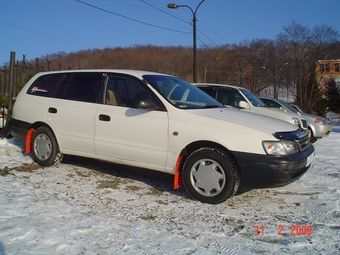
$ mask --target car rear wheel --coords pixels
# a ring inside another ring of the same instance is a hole
[[[238,167],[235,161],[226,151],[217,148],[205,147],[192,152],[185,161],[182,172],[184,185],[188,193],[194,198],[204,203],[216,204],[224,201],[235,194],[238,189],[240,181]]]
[[[45,166],[50,166],[54,164],[56,160],[58,152],[58,146],[55,138],[53,134],[49,128],[45,127],[40,127],[34,132],[31,143],[34,160],[40,165]]]

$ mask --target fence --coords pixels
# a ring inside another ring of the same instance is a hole
[[[15,61],[15,52],[11,52],[10,57],[10,64],[2,67],[4,68],[0,68],[0,94],[7,97],[11,98],[15,98],[17,94],[20,90],[23,84],[31,77],[35,74],[39,72],[44,71],[39,65],[39,59],[36,59],[35,67],[33,67],[32,63],[27,63],[25,59],[25,55],[23,55],[22,61]]]
[[[40,63],[38,58],[34,59],[36,60],[27,62],[24,54],[21,61],[16,61],[15,57],[16,53],[11,51],[9,65],[4,65],[2,69],[0,66],[0,105],[5,105],[9,112],[9,116],[11,113],[13,100],[26,82],[34,75],[39,72],[46,71],[50,71],[49,62],[45,63]],[[61,69],[61,65],[59,65],[59,70]]]
[[[10,119],[12,112],[13,102],[20,90],[27,81],[35,74],[39,72],[49,70],[49,67],[45,65],[41,65],[37,57],[35,61],[27,62],[24,54],[21,61],[15,61],[15,52],[10,52],[10,60],[9,64],[4,65],[2,69],[0,66],[0,109],[2,112],[4,118],[1,118],[0,121],[2,122],[0,126],[6,128],[0,129],[0,137],[3,139],[7,134],[7,129],[5,123],[8,124],[8,120]]]

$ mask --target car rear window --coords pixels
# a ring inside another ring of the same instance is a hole
[[[52,95],[54,87],[62,78],[65,74],[54,75],[56,74],[53,74],[49,75],[45,75],[38,78],[34,81],[27,91],[27,94],[39,96],[49,97]]]
[[[66,78],[62,82],[55,94],[54,98],[60,98],[70,100],[86,102],[95,103],[99,103],[99,98],[100,88],[104,77],[103,74],[98,72],[92,73],[85,72],[83,73],[73,73],[67,74]]]

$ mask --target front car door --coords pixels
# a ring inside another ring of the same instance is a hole
[[[157,170],[165,167],[167,155],[168,143],[168,113],[151,90],[140,80],[134,77],[127,75],[108,73],[106,79],[103,96],[102,104],[98,105],[95,122],[95,149],[97,154],[111,159],[116,162],[142,166]],[[152,99],[158,106],[157,110],[140,109],[138,105],[141,100],[147,101]]]

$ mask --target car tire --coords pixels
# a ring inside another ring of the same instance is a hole
[[[182,174],[183,178],[183,183],[187,191],[193,198],[205,203],[215,204],[220,203],[232,196],[237,192],[240,182],[238,167],[236,162],[230,154],[223,150],[217,148],[205,147],[197,150],[191,153],[186,160],[183,166]]]
[[[312,136],[310,139],[311,144],[312,143],[315,143],[318,139]]]
[[[311,129],[311,128],[308,127],[308,129],[310,132],[310,143],[315,143],[318,139],[314,137],[313,133]]]
[[[55,138],[52,132],[49,128],[45,127],[39,127],[34,133],[32,138],[31,145],[32,150],[34,159],[37,164],[47,167],[52,165],[56,162],[57,156],[59,149]]]

